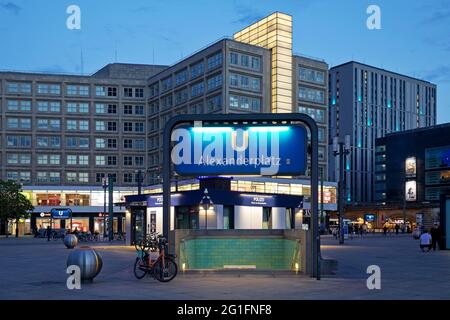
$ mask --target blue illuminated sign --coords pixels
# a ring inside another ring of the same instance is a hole
[[[374,222],[375,220],[375,215],[373,214],[365,214],[365,221],[368,222]]]
[[[65,219],[70,218],[71,213],[71,209],[63,209],[53,208],[51,211],[52,218],[57,219]]]
[[[212,175],[260,175],[264,176],[283,175],[300,175],[305,173],[307,149],[307,136],[305,127],[297,125],[279,126],[254,126],[188,127],[184,127],[173,130],[171,139],[175,144],[172,149],[171,158],[177,173],[183,176]]]

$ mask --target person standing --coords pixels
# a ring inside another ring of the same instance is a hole
[[[437,223],[435,223],[430,232],[432,239],[432,248],[434,252],[435,250],[438,245],[440,250],[440,242],[441,234],[439,226]]]
[[[397,224],[396,223],[395,228],[396,235],[400,234],[399,233],[400,226]]]
[[[384,236],[387,236],[387,229],[388,229],[386,224],[384,224],[383,229]]]
[[[50,241],[51,234],[51,230],[52,230],[50,225],[48,225],[47,228],[47,240]]]

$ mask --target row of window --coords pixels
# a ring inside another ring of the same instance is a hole
[[[31,94],[32,90],[32,86],[30,82],[7,82],[7,93],[18,94]],[[37,94],[50,95],[61,95],[61,84],[41,83],[37,83]],[[89,96],[90,86],[88,85],[75,85],[71,84],[66,86],[66,95]],[[102,97],[118,97],[118,88],[109,86],[95,86],[95,96]],[[124,87],[123,90],[123,97],[144,98],[144,88]]]
[[[250,69],[257,71],[261,71],[261,57],[253,56],[252,56],[245,54],[234,52],[230,52],[230,64],[236,66],[238,66]]]
[[[36,171],[36,183],[61,183],[61,172]],[[31,183],[31,171],[7,171],[7,180],[19,181],[23,183]],[[89,183],[89,172],[66,172],[66,182],[78,183]],[[137,183],[139,178],[138,173],[123,173],[123,183]],[[102,183],[103,179],[106,175],[105,173],[95,173],[95,183]],[[111,176],[114,183],[117,183],[117,173],[109,173],[108,176]]]
[[[230,107],[232,108],[246,110],[257,112],[261,111],[261,98],[243,96],[235,95],[230,95]]]
[[[299,67],[298,72],[299,70],[299,80],[312,83],[319,84],[325,84],[325,72],[323,71],[312,69],[307,68],[303,67]]]
[[[249,90],[259,92],[261,91],[261,78],[253,77],[245,75],[234,73],[230,73],[230,75],[229,82],[231,87],[234,87],[245,90]]]
[[[27,100],[7,100],[7,110],[14,112],[18,111],[27,112],[31,112],[32,108],[31,101]],[[58,101],[37,101],[37,110],[40,112],[53,112],[57,113],[61,112],[61,103]],[[85,102],[68,102],[66,105],[66,113],[90,113],[89,103]],[[117,109],[118,109],[116,104],[111,104],[95,103],[95,113],[100,114],[117,114]],[[144,115],[144,105],[135,105],[123,104],[123,114],[128,115]]]
[[[61,155],[57,154],[36,154],[36,165],[61,165]],[[7,154],[7,163],[10,165],[31,165],[31,154]],[[89,155],[66,155],[66,165],[89,165]],[[109,166],[117,166],[117,156],[96,155],[95,158],[95,165],[100,166],[108,165]],[[144,166],[144,156],[123,156],[123,166]]]
[[[190,79],[194,79],[204,74],[205,70],[205,66],[203,61],[194,63],[189,68],[186,68],[177,72],[173,75],[171,75],[161,80],[160,83],[155,83],[150,86],[150,97],[154,97],[164,92],[168,91],[177,86],[181,85],[185,83],[189,80],[189,76],[190,74]],[[215,69],[221,66],[223,61],[222,56],[222,52],[218,52],[208,58],[206,63],[208,71]]]
[[[41,148],[61,148],[61,137],[57,136],[36,136],[36,147]],[[7,147],[26,148],[31,148],[31,136],[7,136]],[[89,148],[89,137],[66,137],[65,139],[67,148]],[[118,149],[118,138],[95,138],[95,148],[100,149]],[[145,143],[144,139],[123,139],[123,149],[145,150]]]
[[[323,90],[315,89],[299,86],[298,98],[301,100],[320,104],[324,104],[325,102],[325,93]]]
[[[12,130],[17,129],[31,129],[31,118],[7,118],[7,128]],[[61,119],[37,119],[37,130],[61,130]],[[89,120],[66,120],[66,130],[73,131],[89,131]],[[123,132],[133,132],[144,133],[144,122],[133,122],[123,121]],[[117,131],[117,122],[113,121],[95,121],[95,131]]]

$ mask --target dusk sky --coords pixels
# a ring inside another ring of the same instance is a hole
[[[0,0],[0,70],[90,74],[108,63],[116,62],[169,65],[216,41],[237,31],[274,11],[280,11],[293,16],[294,53],[299,53],[323,59],[331,66],[354,60],[432,82],[438,85],[438,123],[450,122],[450,0],[413,1],[409,0],[292,0],[260,0],[256,1],[238,0],[164,0],[134,0],[122,1],[90,0],[54,1]],[[366,26],[366,9],[371,3],[380,6],[382,30],[369,30]],[[74,4],[81,8],[81,30],[70,30],[66,27],[67,7]],[[83,54],[83,71],[81,67],[81,50]]]

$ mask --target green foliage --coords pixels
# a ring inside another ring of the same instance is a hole
[[[21,185],[9,180],[7,181],[0,180],[0,220],[5,221],[23,218],[28,218],[31,212],[34,208],[28,198],[25,197],[21,192]]]

